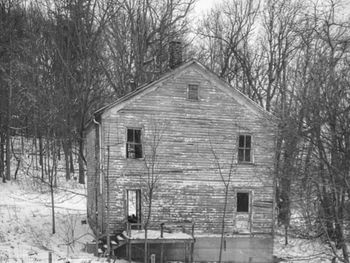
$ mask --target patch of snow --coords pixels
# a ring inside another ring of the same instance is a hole
[[[107,262],[106,258],[97,258],[90,254],[84,252],[85,243],[94,239],[88,224],[81,224],[81,220],[86,220],[86,199],[84,189],[73,189],[79,193],[77,194],[60,190],[55,190],[55,217],[56,233],[52,234],[52,221],[51,198],[49,191],[45,190],[40,193],[34,191],[29,187],[14,182],[0,183],[0,262],[8,263],[13,262],[23,262],[27,263],[36,262],[48,262],[50,252],[52,257],[52,262],[88,263],[101,262]]]
[[[312,240],[296,238],[288,237],[288,245],[283,244],[285,243],[284,236],[276,235],[274,241],[274,255],[279,258],[282,258],[284,262],[313,263],[331,262],[333,256],[329,248],[323,243],[319,240]]]
[[[158,231],[154,230],[148,230],[147,233],[147,237],[148,239],[192,239],[192,236],[185,233],[179,232],[168,233],[166,232],[163,233],[163,238],[161,236],[161,234],[159,230]],[[145,231],[143,230],[131,230],[131,237],[128,238],[133,239],[144,239],[145,237]],[[126,236],[128,236],[126,232],[124,231],[123,235]]]

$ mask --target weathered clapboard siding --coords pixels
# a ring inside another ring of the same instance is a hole
[[[171,221],[195,221],[197,232],[219,233],[221,229],[224,201],[224,185],[219,174],[212,150],[216,153],[222,166],[222,173],[227,177],[233,153],[234,157],[233,171],[230,186],[226,216],[226,232],[231,233],[240,232],[239,226],[242,215],[236,213],[236,191],[248,191],[251,197],[249,219],[249,232],[254,233],[262,233],[271,234],[273,230],[274,181],[273,180],[275,125],[272,117],[262,111],[238,94],[229,90],[227,86],[195,63],[180,70],[145,90],[142,96],[132,96],[126,101],[106,109],[100,114],[102,126],[102,167],[107,168],[107,145],[109,149],[110,220],[111,228],[115,233],[125,230],[126,215],[125,189],[144,189],[143,179],[146,175],[145,159],[126,159],[126,128],[142,128],[143,151],[146,157],[149,153],[149,145],[155,124],[166,125],[157,153],[159,157],[157,169],[160,176],[159,184],[153,198],[152,223]],[[88,212],[93,216],[95,211],[95,188],[99,187],[96,172],[98,154],[95,148],[98,137],[95,129],[91,129],[87,135],[88,149]],[[252,135],[253,164],[236,164],[238,137],[241,133]],[[106,202],[102,202],[106,197],[106,184],[104,184],[104,195],[98,195],[99,216],[106,224]],[[187,99],[187,88],[189,84],[199,84],[199,101],[191,101]],[[147,206],[143,202],[141,214],[146,215]]]

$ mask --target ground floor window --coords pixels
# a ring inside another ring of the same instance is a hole
[[[237,195],[237,212],[249,212],[249,193],[247,192],[238,192]]]
[[[135,190],[127,190],[126,196],[127,202],[126,200],[127,206],[127,219],[129,223],[141,223],[141,190],[137,189]]]

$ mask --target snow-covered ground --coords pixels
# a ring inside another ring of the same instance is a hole
[[[52,222],[51,199],[49,191],[39,191],[26,183],[7,182],[6,184],[0,183],[0,262],[22,262],[26,263],[37,262],[48,262],[49,252],[52,254],[52,262],[77,262],[81,263],[106,262],[103,258],[97,258],[90,254],[84,252],[84,246],[86,242],[93,240],[93,236],[87,224],[82,224],[81,221],[86,219],[86,206],[85,189],[81,187],[75,186],[69,190],[78,194],[75,194],[61,190],[56,190],[55,195],[55,209],[56,233],[52,235]],[[332,255],[325,245],[318,241],[312,241],[294,238],[289,237],[289,245],[285,246],[283,236],[276,235],[275,242],[274,253],[276,257],[283,259],[284,262],[297,262],[304,263],[331,262]],[[116,262],[126,262],[121,259]]]
[[[26,263],[35,262],[48,262],[49,255],[50,251],[52,255],[52,262],[91,262],[103,262],[106,260],[96,258],[89,254],[84,252],[84,244],[94,239],[87,224],[83,224],[80,222],[86,218],[86,199],[84,195],[86,190],[77,188],[73,190],[76,194],[61,190],[55,192],[55,217],[56,233],[52,235],[52,216],[50,191],[40,193],[35,191],[27,185],[22,185],[12,182],[7,182],[6,184],[0,183],[0,263],[13,262],[22,262]]]
[[[282,262],[287,262],[310,263],[325,263],[331,262],[333,256],[329,248],[325,246],[325,244],[321,243],[320,240],[310,240],[288,237],[288,245],[284,245],[285,242],[284,237],[285,236],[277,235],[276,234],[274,242],[274,255],[278,258],[282,259]]]

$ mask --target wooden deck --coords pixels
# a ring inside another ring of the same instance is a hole
[[[149,253],[149,258],[152,257],[151,245],[156,246],[158,251],[160,251],[158,258],[153,262],[164,262],[164,258],[166,250],[164,246],[169,245],[182,246],[182,255],[177,256],[184,262],[193,262],[193,253],[195,240],[193,234],[193,232],[190,234],[178,231],[174,232],[168,232],[164,231],[163,227],[164,225],[162,224],[159,230],[147,230],[147,235],[145,229],[131,229],[133,224],[129,224],[127,231],[124,231],[122,236],[125,237],[126,247],[126,253],[128,261],[131,262],[133,253],[133,246],[147,243],[147,250]]]

